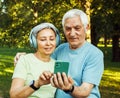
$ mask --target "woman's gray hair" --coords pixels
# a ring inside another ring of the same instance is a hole
[[[65,20],[68,18],[73,18],[71,17],[79,16],[84,26],[86,32],[86,27],[89,23],[87,15],[81,10],[77,9],[73,9],[71,10],[70,10],[64,14],[64,15],[62,19],[62,25],[64,30],[64,28]]]
[[[55,34],[56,36],[59,31],[58,30],[53,24],[49,23],[42,23],[36,26],[31,30],[32,34],[36,37],[38,32],[46,28],[51,29],[55,32]]]
[[[60,35],[58,30],[53,24],[49,23],[42,23],[38,25],[33,28],[32,29],[30,33],[29,39],[30,41],[31,46],[35,48],[37,48],[37,42],[36,38],[38,33],[42,30],[46,28],[52,29],[55,33],[56,37],[56,45],[57,47],[60,43]]]

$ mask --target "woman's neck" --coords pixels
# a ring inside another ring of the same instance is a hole
[[[45,62],[49,62],[50,60],[50,55],[44,55],[39,52],[34,53],[34,55],[40,60],[44,61]]]

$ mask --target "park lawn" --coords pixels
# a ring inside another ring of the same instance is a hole
[[[103,52],[105,56],[105,68],[104,72],[100,85],[101,98],[120,98],[120,62],[111,62],[112,56],[111,52],[111,48],[106,48],[100,47],[100,48]],[[19,52],[26,51],[27,53],[30,52],[30,49],[23,49],[7,48],[0,48],[0,98],[2,97],[3,98],[9,98],[9,91],[11,83],[11,79],[14,68],[13,63],[13,59],[16,53]]]
[[[101,83],[100,84],[100,89],[102,97],[103,98],[120,98],[120,61],[119,63],[113,62],[105,62],[105,66],[106,64],[105,68]]]
[[[120,62],[112,62],[112,49],[111,47],[107,48],[100,47],[101,50],[103,51],[104,55],[105,68],[102,79],[100,85],[101,98],[120,98]]]
[[[30,50],[28,49],[23,49],[9,48],[0,48],[0,98],[10,98],[9,95],[9,91],[11,84],[11,80],[13,79],[11,79],[13,72],[14,68],[13,64],[14,66],[13,61],[15,59],[13,59],[16,53],[18,52],[27,51],[25,52],[30,52]]]

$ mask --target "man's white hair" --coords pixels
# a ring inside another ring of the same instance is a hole
[[[62,25],[64,30],[65,19],[66,20],[68,18],[73,18],[71,17],[79,16],[84,26],[85,32],[86,30],[86,28],[89,23],[88,19],[87,14],[82,11],[82,10],[77,9],[73,9],[71,10],[70,10],[64,14],[63,18],[62,19]]]

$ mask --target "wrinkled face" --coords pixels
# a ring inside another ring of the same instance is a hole
[[[48,28],[42,30],[37,34],[37,38],[38,50],[37,51],[41,54],[46,55],[50,55],[54,50],[56,46],[56,39],[55,32],[51,29],[46,29]]]
[[[80,17],[79,16],[75,16],[75,17],[68,18],[65,20],[64,29],[65,34],[66,38],[70,45],[71,50],[72,49],[76,49],[82,46],[85,41],[85,35],[86,37],[84,26],[81,21]]]

